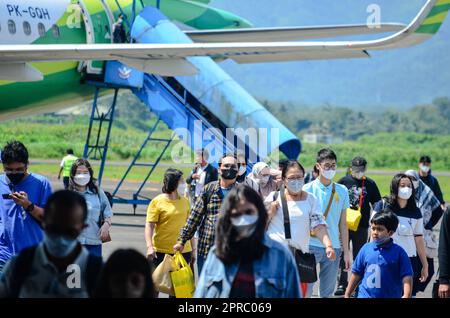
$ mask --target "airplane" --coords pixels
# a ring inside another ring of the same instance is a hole
[[[112,44],[111,33],[114,23],[121,12],[117,4],[119,3],[128,17],[132,15],[133,0],[60,0],[56,2],[51,0],[0,0],[0,120],[31,114],[55,111],[91,99],[93,95],[93,89],[79,82],[84,72],[99,73],[104,60],[125,60],[134,67],[156,72],[154,65],[161,63],[185,61],[190,56],[209,56],[216,60],[232,59],[238,63],[260,63],[281,61],[331,59],[344,58],[368,58],[370,50],[383,50],[400,48],[418,44],[428,39],[437,32],[448,12],[450,0],[429,0],[409,26],[397,23],[383,24],[376,28],[370,28],[365,25],[353,25],[277,28],[251,28],[250,22],[229,12],[208,6],[209,0],[150,0],[140,1],[143,6],[155,6],[160,3],[160,9],[168,18],[192,28],[183,32],[192,39],[193,43],[179,44]],[[367,41],[304,41],[313,39],[328,38],[345,35],[374,34],[372,33],[395,32],[394,34],[380,39]],[[162,75],[175,75],[172,70],[166,70],[156,67]]]

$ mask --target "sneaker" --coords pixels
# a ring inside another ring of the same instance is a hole
[[[344,286],[341,285],[340,284],[334,294],[336,296],[344,296],[345,294],[345,290]]]

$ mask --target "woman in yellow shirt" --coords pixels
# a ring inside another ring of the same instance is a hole
[[[163,260],[166,254],[174,255],[173,247],[176,243],[181,230],[189,216],[190,208],[189,200],[183,196],[186,185],[183,177],[183,173],[179,170],[170,168],[165,172],[162,190],[163,193],[155,197],[150,203],[147,210],[147,216],[145,230],[145,238],[147,246],[147,256],[156,268]],[[193,265],[195,261],[195,252],[192,248],[190,242],[187,242],[183,255],[187,262]]]

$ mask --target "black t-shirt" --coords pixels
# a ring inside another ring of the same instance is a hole
[[[381,200],[381,196],[378,188],[376,184],[372,179],[365,177],[364,183],[363,200],[361,210],[362,217],[360,222],[359,227],[365,228],[369,227],[370,214],[371,208],[369,204],[370,202],[373,205],[380,200]],[[343,185],[347,187],[349,191],[349,197],[350,207],[355,209],[359,209],[360,196],[362,184],[362,180],[359,180],[350,175],[349,175],[339,179],[338,183]]]

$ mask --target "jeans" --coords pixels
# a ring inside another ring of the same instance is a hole
[[[69,183],[70,177],[63,177],[63,181],[64,189],[65,189],[67,190],[69,186]]]
[[[353,231],[349,231],[349,242],[352,241],[352,248],[353,260],[355,260],[362,246],[368,242],[368,228],[358,228],[357,232]],[[346,288],[348,284],[348,273],[344,271],[345,264],[342,253],[340,260],[340,265],[338,279],[338,286],[342,286]]]
[[[341,249],[335,249],[336,258],[333,262],[329,260],[326,255],[326,249],[313,246],[310,246],[310,253],[315,254],[316,264],[320,266],[319,280],[319,297],[323,298],[327,298],[332,297],[336,286],[336,281],[339,268],[340,257],[341,253]],[[307,298],[310,298],[312,294],[314,283],[310,283],[312,284],[308,284],[307,294]]]
[[[102,257],[102,246],[101,244],[99,245],[83,245],[89,252],[90,253],[96,256],[101,257]]]
[[[198,255],[197,253],[197,268],[198,276],[200,277],[203,266],[206,259],[206,257],[201,256],[203,255]]]

